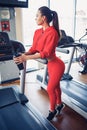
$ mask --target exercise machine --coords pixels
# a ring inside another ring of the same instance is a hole
[[[56,130],[56,128],[44,117],[42,115],[29,101],[27,97],[26,97],[24,93],[25,88],[25,84],[26,68],[26,62],[23,63],[23,68],[21,68],[20,73],[21,74],[20,79],[20,89],[21,87],[20,91],[17,86],[0,87],[0,130],[23,130],[21,129],[26,130]],[[17,49],[19,49],[23,47],[22,43],[21,46],[17,47]],[[14,41],[15,42],[15,46],[16,46],[16,42]],[[13,55],[10,56],[13,57]],[[6,32],[5,34],[7,35]],[[14,50],[13,53],[15,52]]]
[[[59,48],[57,49],[62,49],[60,50],[67,48],[72,47],[72,51],[70,57],[70,59],[69,59],[66,71],[63,76],[60,83],[61,84],[62,94],[62,98],[63,102],[73,109],[74,110],[85,118],[87,119],[87,84],[84,84],[75,80],[73,80],[73,77],[69,74],[71,66],[73,59],[74,54],[76,47],[81,47],[79,48],[86,47],[87,47],[87,44],[82,44],[73,42],[69,44],[62,45],[62,48],[57,47]],[[45,65],[45,66],[44,70],[43,75],[37,75],[37,82],[40,84],[41,88],[46,89],[49,78],[47,71],[47,66],[45,61],[45,63],[43,62]]]
[[[67,68],[67,72],[63,75],[61,82],[61,88],[63,93],[62,94],[62,98],[63,102],[73,109],[81,115],[87,119],[87,97],[86,99],[87,95],[87,85],[85,84],[83,84],[77,81],[73,80],[73,78],[69,73],[71,65],[71,58],[68,65],[69,68]],[[41,75],[37,75],[37,82],[40,84],[41,88],[46,89],[49,77],[47,74],[47,67],[45,63],[45,67],[42,77]]]
[[[47,60],[45,59],[37,59],[35,60],[41,63],[45,65],[44,66],[43,74],[41,75],[38,74],[36,77],[37,81],[37,83],[39,83],[41,87],[42,88],[46,89],[46,88],[48,81],[49,78],[47,68]],[[61,48],[58,48],[57,46],[56,51],[67,54],[69,54],[69,50]]]
[[[0,32],[0,84],[5,82],[8,81],[12,80],[13,78],[15,80],[19,78],[19,71],[17,67],[14,63],[12,59],[12,54],[11,56],[12,53],[11,46],[8,35],[5,34],[7,33]]]
[[[83,46],[81,50],[80,48],[81,53],[80,51],[79,59],[79,63],[82,68],[83,66],[83,70],[82,71],[78,71],[82,74],[87,74],[87,46]],[[86,33],[79,39],[79,43],[80,43],[82,39],[86,36],[87,36],[87,30],[86,28]]]

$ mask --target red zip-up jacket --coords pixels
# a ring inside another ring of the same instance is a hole
[[[42,28],[36,30],[34,34],[32,47],[29,49],[29,52],[33,54],[37,52],[39,52],[41,56],[41,58],[51,58],[55,56],[55,49],[58,44],[59,37],[57,31],[53,28],[55,27],[52,26],[48,27],[44,32]]]

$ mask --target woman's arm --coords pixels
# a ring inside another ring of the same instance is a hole
[[[22,54],[22,55],[18,57],[14,57],[13,60],[16,62],[14,63],[19,63],[17,64],[24,62],[28,60],[41,58],[41,57],[40,53],[34,53],[36,54],[25,55],[27,54]]]

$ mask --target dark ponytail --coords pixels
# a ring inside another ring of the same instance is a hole
[[[59,24],[58,17],[58,13],[57,15],[56,11],[51,11],[52,16],[53,14],[53,20],[52,18],[53,22],[53,25],[54,27],[58,33],[59,37],[60,37]]]
[[[40,9],[41,14],[45,16],[46,16],[47,20],[48,23],[52,22],[52,23],[54,27],[58,33],[59,37],[60,37],[59,24],[58,17],[58,13],[57,15],[56,11],[53,11],[48,8],[49,7],[43,6],[38,9],[39,11]]]

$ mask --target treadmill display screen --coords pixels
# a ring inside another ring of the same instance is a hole
[[[17,7],[24,8],[28,8],[28,0],[0,0],[0,7]]]
[[[0,37],[0,46],[5,45],[6,45],[6,42],[4,38],[2,37]]]

